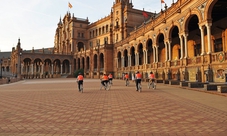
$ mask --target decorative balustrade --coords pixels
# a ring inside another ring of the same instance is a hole
[[[211,56],[211,61],[214,62],[222,62],[226,60],[227,58],[226,54],[227,55],[225,52],[218,52],[216,53],[212,53]]]
[[[158,67],[165,67],[165,63],[161,62],[158,62]]]

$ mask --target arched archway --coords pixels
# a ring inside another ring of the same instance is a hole
[[[38,58],[34,60],[34,73],[38,79],[39,77],[40,76],[42,71],[41,72],[42,67],[41,69],[42,64],[42,60],[39,58]]]
[[[173,26],[170,31],[171,41],[171,54],[172,54],[171,58],[172,60],[179,59],[181,58],[180,45],[179,30],[177,26]]]
[[[62,73],[67,74],[71,73],[70,72],[70,64],[69,59],[68,61],[67,59],[63,61],[62,64]]]
[[[78,69],[81,69],[81,64],[80,66],[81,61],[79,57],[77,60],[77,63]]]
[[[139,57],[139,60],[138,65],[143,65],[144,63],[144,57],[143,48],[143,44],[141,42],[138,46],[138,51],[139,55],[138,53]]]
[[[164,35],[161,33],[160,33],[157,38],[158,44],[157,43],[158,49],[158,59],[157,57],[158,61],[159,62],[164,62],[166,59],[166,54],[165,56],[166,53],[164,41]]]
[[[60,74],[61,70],[61,63],[59,59],[55,59],[57,60],[54,60],[53,64],[54,74]]]
[[[153,51],[153,44],[151,39],[148,39],[147,44],[147,51],[148,49],[147,54],[147,60],[148,62],[147,63],[149,64],[154,62]]]
[[[135,48],[133,47],[132,46],[130,50],[131,58],[131,66],[135,66]]]
[[[52,74],[52,69],[51,68],[52,66],[51,65],[52,63],[50,59],[45,59],[44,62],[44,75],[47,76],[51,74]]]
[[[104,54],[102,53],[101,52],[99,57],[100,65],[100,71],[102,71],[103,73],[104,69]]]
[[[86,60],[86,69],[87,67],[86,71],[89,72],[90,68],[90,59],[87,55]]]
[[[119,51],[117,55],[117,68],[121,68],[122,61],[121,60],[121,52]]]
[[[33,73],[33,67],[30,67],[34,64],[32,64],[32,60],[29,58],[25,58],[23,61],[22,73],[21,74],[25,77],[23,78],[28,78],[28,75],[32,75]]]
[[[97,61],[98,57],[96,53],[94,56],[94,72],[97,72],[97,65],[98,59]]]
[[[82,59],[82,67],[80,68],[84,69],[85,67],[85,58],[84,57],[80,58]]]
[[[124,58],[124,67],[127,67],[128,65],[128,52],[126,48],[124,51],[124,56],[123,54]]]
[[[199,19],[198,19],[197,15],[194,14],[189,17],[187,21],[188,21],[186,28],[188,31],[188,52],[189,50],[188,55],[189,58],[196,56],[200,56],[201,54],[201,34],[198,23],[199,23]]]
[[[83,51],[84,51],[84,43],[82,42],[78,42],[77,48],[78,52]]]

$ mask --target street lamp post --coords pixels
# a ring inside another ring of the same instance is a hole
[[[21,80],[21,60],[22,52],[20,52],[20,56],[19,67],[19,71],[20,69],[19,73],[19,77]]]
[[[0,79],[2,79],[2,59],[0,60],[1,68],[1,72]]]

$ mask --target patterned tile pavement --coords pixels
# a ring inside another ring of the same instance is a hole
[[[143,89],[141,93],[135,91],[135,84],[131,82],[129,87],[125,87],[123,80],[114,80],[113,85],[109,91],[100,90],[100,80],[90,79],[85,79],[84,84],[84,93],[78,92],[75,79],[62,79],[42,79],[26,80],[15,83],[0,86],[0,136],[227,136],[227,97],[223,96],[184,89],[174,86],[158,84],[156,90],[146,88],[146,82],[142,83]]]

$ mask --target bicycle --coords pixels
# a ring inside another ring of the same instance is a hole
[[[80,90],[79,90],[82,94],[83,92],[83,84],[80,84]]]
[[[104,89],[108,91],[111,87],[111,86],[110,82],[105,82],[105,84],[104,82],[105,86],[102,85],[104,84],[101,83],[100,91],[101,90],[103,86],[105,88]]]
[[[153,89],[156,89],[156,83],[153,81],[149,81],[148,84],[148,88],[149,90],[152,86]]]
[[[126,86],[129,86],[129,79],[126,79]]]
[[[83,84],[79,84],[79,81],[77,81],[78,85],[78,88],[79,92],[83,93]]]
[[[112,86],[113,82],[112,84],[112,80],[109,80],[110,85]]]

